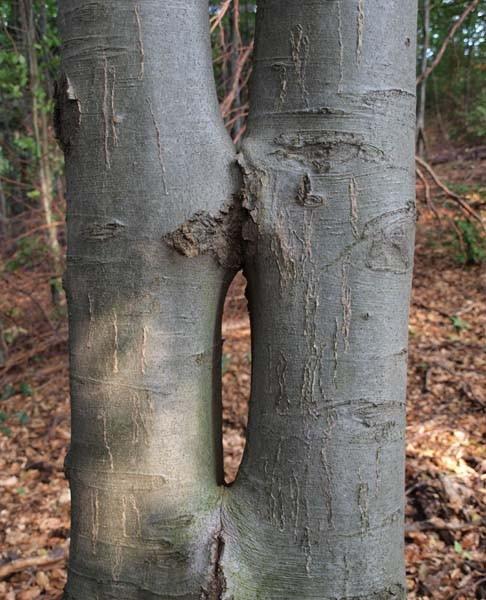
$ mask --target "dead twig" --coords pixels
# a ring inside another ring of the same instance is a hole
[[[65,560],[68,554],[68,544],[58,548],[57,548],[45,555],[18,559],[0,566],[0,581],[7,578],[15,573],[34,567],[41,567],[45,568],[52,567]]]
[[[466,215],[478,221],[483,229],[485,229],[484,223],[480,215],[475,212],[464,200],[463,198],[448,188],[446,184],[442,182],[442,181],[429,164],[417,155],[415,158],[416,162],[424,169],[425,169],[434,182],[444,193],[455,201]]]
[[[30,350],[17,353],[11,356],[4,366],[0,368],[0,375],[4,375],[12,369],[21,365],[27,362],[35,356],[39,355],[55,346],[66,343],[67,341],[67,331],[60,331],[55,334],[50,336],[41,342],[38,342],[35,347],[31,348]]]
[[[211,23],[210,32],[212,33],[218,26],[221,22],[227,12],[232,1],[233,0],[225,0],[225,1],[220,7],[217,14],[211,19]]]
[[[2,278],[6,285],[10,287],[13,291],[17,293],[25,296],[29,298],[33,304],[37,307],[39,311],[54,333],[57,334],[58,330],[54,325],[49,317],[40,303],[31,293],[24,290],[15,286],[4,276]]]
[[[441,224],[441,218],[433,202],[431,195],[430,186],[425,176],[419,167],[416,167],[416,174],[422,183],[424,187],[424,195],[426,204],[430,209],[433,213],[439,222]]]
[[[247,61],[251,55],[253,50],[253,41],[242,53],[237,63],[235,71],[233,75],[233,82],[232,87],[230,91],[226,96],[221,104],[220,108],[221,114],[225,117],[228,113],[233,103],[238,92],[241,74],[244,66]]]
[[[480,524],[478,523],[463,523],[455,524],[437,521],[428,520],[424,521],[418,521],[411,524],[407,524],[405,528],[406,533],[422,531],[438,531],[442,530],[453,531],[465,531],[474,530],[478,528]]]

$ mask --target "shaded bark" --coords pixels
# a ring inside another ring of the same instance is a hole
[[[259,3],[256,58],[249,129],[237,161],[220,120],[212,79],[206,2],[177,3],[62,0],[63,74],[59,87],[58,134],[66,153],[68,193],[68,295],[71,339],[72,445],[67,462],[73,498],[73,529],[66,599],[90,598],[281,599],[405,598],[403,547],[404,411],[408,304],[412,266],[414,221],[415,1],[299,2],[266,0]],[[247,276],[252,328],[252,391],[247,447],[237,481],[231,487],[222,486],[220,383],[220,319],[225,290],[242,261]]]

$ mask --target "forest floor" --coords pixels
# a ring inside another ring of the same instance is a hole
[[[451,213],[438,192],[434,197],[442,222],[423,206],[418,225],[414,287],[409,330],[410,334],[406,491],[406,552],[409,599],[464,600],[486,598],[486,552],[480,536],[485,533],[486,423],[486,274],[484,266],[462,266],[457,257],[464,249],[455,241],[450,222]],[[62,470],[70,435],[68,375],[65,308],[52,309],[46,262],[31,256],[20,267],[0,271],[0,309],[10,353],[5,367],[0,369],[0,597],[6,600],[59,599],[65,582],[69,529],[70,492]],[[223,367],[223,438],[227,481],[234,479],[244,446],[251,363],[249,329],[242,276],[237,278],[227,299],[223,329],[224,343]],[[478,210],[486,208],[485,160],[441,164],[436,170]],[[0,260],[11,264],[12,256],[4,256]]]

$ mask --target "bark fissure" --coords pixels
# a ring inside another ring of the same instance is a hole
[[[210,559],[210,579],[204,591],[203,589],[200,600],[223,600],[226,589],[226,579],[224,573],[222,562],[225,545],[225,541],[222,528],[220,530],[216,535],[211,548]]]

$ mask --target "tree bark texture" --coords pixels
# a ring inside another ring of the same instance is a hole
[[[66,154],[68,193],[68,267],[66,281],[69,305],[72,412],[72,444],[67,461],[73,500],[72,542],[66,599],[209,599],[244,600],[405,598],[403,551],[404,418],[408,307],[413,255],[414,207],[415,44],[415,0],[260,1],[258,9],[255,64],[248,131],[238,158],[221,123],[212,78],[206,1],[62,0],[60,21],[64,44],[57,113],[58,136]],[[222,486],[220,381],[221,311],[227,285],[241,266],[247,276],[252,330],[252,392],[247,446],[237,482]]]

